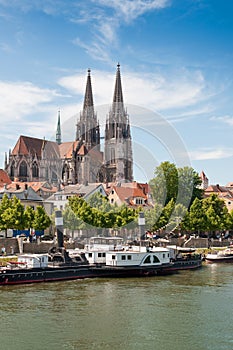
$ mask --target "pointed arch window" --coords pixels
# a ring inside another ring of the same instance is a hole
[[[15,173],[15,162],[12,162],[10,169],[10,177],[14,177]]]
[[[19,168],[19,175],[20,177],[25,176],[27,176],[27,165],[25,161],[22,161]]]
[[[32,165],[32,177],[39,177],[39,170],[37,162],[34,161]]]

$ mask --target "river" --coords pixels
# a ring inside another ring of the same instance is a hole
[[[200,270],[192,271],[184,271],[174,275],[157,277],[117,279],[91,279],[62,282],[0,287],[1,303],[0,317],[1,321],[0,336],[0,349],[7,350],[74,350],[78,349],[145,350],[228,350],[233,348],[232,316],[233,298],[233,264],[205,265]]]

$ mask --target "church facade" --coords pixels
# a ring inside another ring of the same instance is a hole
[[[132,142],[129,118],[124,106],[120,70],[119,63],[117,67],[115,86],[112,105],[106,120],[105,129],[104,148],[101,152],[100,139],[100,127],[94,107],[91,78],[91,73],[89,69],[88,72],[83,107],[76,125],[76,135],[74,141],[62,142],[60,118],[60,112],[59,110],[56,135],[56,142],[21,135],[12,151],[5,155],[5,169],[11,179],[26,182],[46,181],[50,183],[69,185],[67,184],[102,182],[131,182],[133,178]]]

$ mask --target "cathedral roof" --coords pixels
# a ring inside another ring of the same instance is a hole
[[[77,148],[79,141],[74,141],[70,142],[65,142],[59,145],[60,154],[61,158],[72,158],[73,150],[75,150]]]
[[[40,158],[41,156],[41,152],[44,140],[26,136],[23,136],[21,135],[18,140],[13,150],[12,151],[12,155],[18,155],[18,154],[22,155],[37,154]]]
[[[59,157],[59,148],[56,142],[50,141],[48,141],[44,139],[40,139],[21,135],[18,140],[11,154],[14,155],[23,155],[28,156],[29,154],[33,155],[37,155],[38,158],[41,158],[42,154],[42,150],[43,151],[45,152],[47,157],[56,156],[54,157]]]

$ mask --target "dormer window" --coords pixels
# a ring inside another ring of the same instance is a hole
[[[143,198],[135,198],[134,202],[135,202],[136,205],[143,205],[145,202]]]

